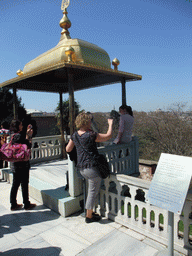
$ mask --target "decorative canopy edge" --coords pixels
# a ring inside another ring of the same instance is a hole
[[[62,61],[61,62],[51,66],[39,70],[35,72],[28,73],[23,75],[6,81],[0,84],[0,88],[6,87],[10,89],[12,88],[28,90],[34,91],[55,92],[68,92],[68,75],[67,75],[70,70],[74,75],[74,91],[101,86],[108,84],[112,84],[121,82],[123,78],[126,81],[132,81],[141,80],[143,76],[135,74],[96,66],[89,64],[69,63]]]

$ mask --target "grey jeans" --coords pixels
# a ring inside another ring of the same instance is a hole
[[[99,192],[101,183],[101,176],[100,178],[97,170],[96,167],[90,167],[92,168],[87,168],[80,171],[81,175],[87,180],[88,180],[88,193],[85,208],[89,210],[92,210],[94,206],[96,198]]]

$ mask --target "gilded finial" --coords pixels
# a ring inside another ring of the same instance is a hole
[[[23,75],[23,71],[20,69],[15,73],[19,76]]]
[[[67,11],[67,7],[69,6],[70,0],[62,0],[61,9],[63,12],[63,16],[59,23],[61,28],[63,28],[61,34],[64,38],[69,39],[71,39],[68,29],[71,27],[71,23],[67,16],[68,12]]]
[[[113,67],[114,65],[114,70],[118,70],[117,66],[121,63],[120,62],[116,57],[112,62]]]
[[[71,62],[73,60],[73,56],[75,53],[75,51],[73,47],[70,46],[65,49],[65,54],[66,54],[68,58],[68,62]]]

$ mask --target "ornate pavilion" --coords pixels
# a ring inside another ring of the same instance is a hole
[[[119,61],[116,57],[112,62],[114,69],[111,68],[111,63],[110,58],[106,51],[96,45],[80,39],[72,39],[69,32],[69,28],[71,27],[71,23],[67,15],[67,8],[69,5],[70,0],[62,0],[61,9],[63,12],[63,16],[59,24],[62,29],[59,43],[53,48],[32,60],[24,66],[23,70],[19,69],[17,72],[17,77],[6,81],[0,84],[0,88],[7,87],[5,88],[13,89],[14,98],[16,98],[16,94],[17,90],[39,91],[44,92],[54,92],[60,94],[60,104],[62,101],[62,94],[69,92],[70,115],[71,133],[74,131],[74,91],[75,91],[102,86],[109,84],[120,83],[122,84],[122,104],[126,104],[126,87],[125,89],[126,82],[141,80],[142,76],[118,70]],[[17,107],[15,101],[14,102],[13,110],[15,118],[17,115]],[[62,118],[62,108],[60,117]]]

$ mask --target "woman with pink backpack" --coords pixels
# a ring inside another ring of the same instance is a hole
[[[23,206],[22,204],[17,204],[17,200],[16,199],[19,186],[21,185],[24,208],[26,210],[28,210],[33,208],[37,205],[35,204],[30,203],[29,198],[29,192],[28,188],[29,180],[29,173],[30,165],[29,160],[27,161],[21,161],[13,162],[13,166],[12,170],[13,174],[13,181],[10,196],[11,209],[12,211],[16,210],[20,210]],[[10,132],[14,133],[13,134],[12,137],[12,144],[26,144],[28,148],[31,148],[33,130],[31,125],[28,125],[26,134],[23,130],[23,125],[21,121],[13,119],[11,123],[10,128]]]

